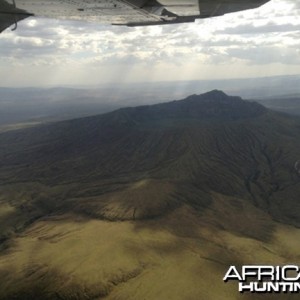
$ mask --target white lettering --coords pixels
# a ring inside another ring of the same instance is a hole
[[[270,292],[280,293],[281,290],[280,285],[278,282],[268,282],[267,291]]]
[[[235,266],[230,266],[223,279],[225,283],[229,280],[235,280],[239,281],[239,292],[264,293],[300,293],[300,267],[295,265],[277,266],[263,266],[247,265],[243,267],[240,273]]]
[[[282,280],[287,281],[298,281],[300,277],[299,268],[298,266],[290,265],[286,265],[288,266],[283,266],[282,269]],[[287,277],[287,272],[289,271],[293,271],[293,270],[298,273],[298,276],[296,277]]]
[[[258,281],[262,281],[262,279],[267,277],[271,279],[270,280],[274,281],[275,279],[275,267],[271,266],[261,266],[258,273],[258,278],[257,276]]]
[[[239,282],[239,292],[242,293],[248,290],[248,291],[253,292],[254,290],[253,282],[251,282],[248,284],[243,282]]]
[[[260,266],[243,266],[242,269],[242,275],[243,281],[246,281],[247,277],[257,277],[257,271],[259,267]],[[253,270],[255,271],[250,271]]]
[[[230,267],[225,275],[223,279],[224,282],[227,282],[229,280],[237,280],[242,281],[242,278],[237,270],[235,266],[230,266]],[[234,274],[231,273],[233,272]]]
[[[300,283],[290,282],[252,282],[248,283],[240,282],[239,285],[239,292],[244,293],[242,292],[247,292],[247,291],[252,293],[256,292],[257,293],[267,293],[265,292],[272,293],[272,292],[279,293],[281,292],[286,293],[290,292],[292,293],[296,293],[300,292]]]

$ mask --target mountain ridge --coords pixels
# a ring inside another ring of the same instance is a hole
[[[220,91],[215,90],[201,95],[192,95],[183,100],[149,106],[122,109],[102,115],[60,122],[1,134],[3,148],[0,153],[0,177],[3,183],[23,182],[37,181],[45,185],[69,184],[80,181],[85,182],[102,180],[112,182],[111,189],[114,194],[116,186],[115,181],[123,181],[125,189],[120,195],[125,199],[127,182],[154,179],[158,185],[157,179],[161,180],[175,193],[183,194],[174,186],[194,185],[190,203],[198,202],[200,206],[208,201],[206,195],[201,202],[196,194],[207,194],[210,190],[229,195],[242,195],[263,208],[268,210],[267,198],[279,193],[281,177],[274,170],[274,165],[284,159],[284,145],[280,145],[281,140],[289,139],[286,122],[297,124],[297,119],[276,114],[253,102],[247,102],[238,97],[231,97]],[[295,154],[288,153],[289,161],[283,173],[293,182],[297,182],[297,175],[293,167],[297,158]],[[279,214],[279,209],[272,204],[275,216]],[[221,173],[212,171],[219,168]],[[275,133],[273,126],[279,127]],[[172,181],[173,188],[169,186]],[[291,211],[292,215],[297,212]]]
[[[221,279],[230,265],[257,264],[281,264],[299,261],[300,219],[300,177],[294,163],[299,160],[300,134],[300,119],[271,111],[258,104],[245,101],[238,97],[230,97],[218,90],[202,95],[193,95],[184,100],[153,106],[120,109],[111,113],[0,133],[0,275],[4,278],[0,283],[0,299],[112,299],[165,299],[217,299],[221,295],[226,295],[224,299],[241,299],[236,287],[223,284]],[[250,294],[242,298],[257,299]],[[287,299],[285,295],[276,299]]]
[[[245,101],[241,98],[236,96],[228,96],[223,92],[218,90],[214,90],[204,94],[198,95],[192,95],[180,100],[175,100],[170,102],[132,107],[122,108],[104,115],[109,118],[116,114],[123,114],[123,117],[127,117],[141,123],[148,121],[163,119],[177,119],[185,118],[203,120],[210,120],[221,121],[236,120],[249,117],[250,118],[266,113],[267,110],[261,105],[255,102]],[[97,116],[93,116],[92,118],[97,118]]]

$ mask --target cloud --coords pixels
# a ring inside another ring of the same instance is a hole
[[[251,64],[255,61],[259,65],[266,65],[274,63],[279,63],[289,65],[300,64],[300,52],[299,47],[292,48],[278,47],[250,47],[245,49],[239,48],[231,48],[227,49],[227,53],[229,57],[235,58],[247,61]]]
[[[277,24],[273,21],[271,21],[264,25],[258,26],[256,26],[254,22],[246,24],[245,24],[238,26],[233,27],[219,30],[216,31],[216,34],[228,34],[243,35],[247,34],[251,35],[255,34],[276,33],[295,32],[300,31],[300,21],[299,24],[292,24],[288,23],[282,24]]]
[[[12,32],[8,29],[0,35],[0,74],[4,77],[10,66],[17,66],[19,71],[28,74],[30,78],[34,78],[36,74],[44,74],[45,81],[50,74],[62,72],[67,73],[72,71],[72,76],[62,76],[58,78],[74,78],[74,70],[81,74],[89,74],[91,69],[99,70],[96,77],[100,82],[108,79],[107,73],[115,75],[118,69],[130,72],[130,80],[142,81],[151,78],[155,80],[166,79],[166,72],[173,79],[181,79],[183,75],[188,79],[206,75],[202,70],[207,70],[207,76],[212,76],[213,70],[218,68],[222,74],[218,74],[219,77],[228,77],[228,72],[224,71],[222,66],[234,64],[236,68],[240,68],[242,76],[247,76],[245,66],[260,66],[258,75],[270,72],[271,65],[277,64],[284,65],[281,69],[288,73],[289,67],[299,65],[300,9],[300,1],[284,0],[272,0],[261,8],[244,12],[240,12],[210,19],[199,20],[195,23],[133,28],[115,26],[106,26],[95,23],[88,23],[77,21],[65,21],[40,18],[30,18],[21,22],[17,31]],[[81,79],[87,84],[91,81],[91,76]],[[13,84],[23,84],[17,79],[11,78]],[[149,75],[151,71],[155,72],[155,77]],[[40,78],[36,78],[35,82],[40,82]],[[127,77],[128,73],[122,76]],[[279,72],[274,69],[274,73]],[[142,76],[148,74],[146,78]]]

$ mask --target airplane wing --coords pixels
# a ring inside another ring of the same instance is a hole
[[[37,16],[60,19],[81,20],[106,24],[135,26],[168,24],[188,22],[192,22],[199,18],[206,18],[223,15],[227,13],[259,7],[271,0],[0,0],[0,32],[8,27],[29,16]]]
[[[10,3],[4,0],[0,0],[0,33],[7,28],[12,25],[15,25],[15,29],[17,26],[17,22],[18,22],[26,18],[31,15],[25,11],[17,8],[14,1]]]

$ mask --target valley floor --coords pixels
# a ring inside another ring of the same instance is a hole
[[[45,218],[37,221],[26,229],[20,236],[13,239],[9,247],[0,255],[1,299],[138,299],[179,299],[260,299],[257,294],[246,293],[242,295],[237,292],[238,286],[237,282],[224,283],[223,278],[230,265],[256,264],[277,265],[292,263],[300,264],[300,229],[273,222],[267,215],[259,214],[260,222],[251,219],[253,207],[243,211],[238,218],[234,218],[234,207],[230,207],[231,199],[222,200],[215,195],[218,205],[213,205],[201,216],[191,208],[183,205],[161,218],[139,221],[115,221],[93,220],[71,214]],[[234,226],[246,228],[238,230],[258,230],[257,226],[272,226],[272,231],[265,240],[243,236],[236,231]],[[260,297],[266,299],[289,299],[293,297],[286,294],[269,296],[265,294]],[[220,220],[218,216],[222,211],[226,213],[233,209],[232,214]]]

